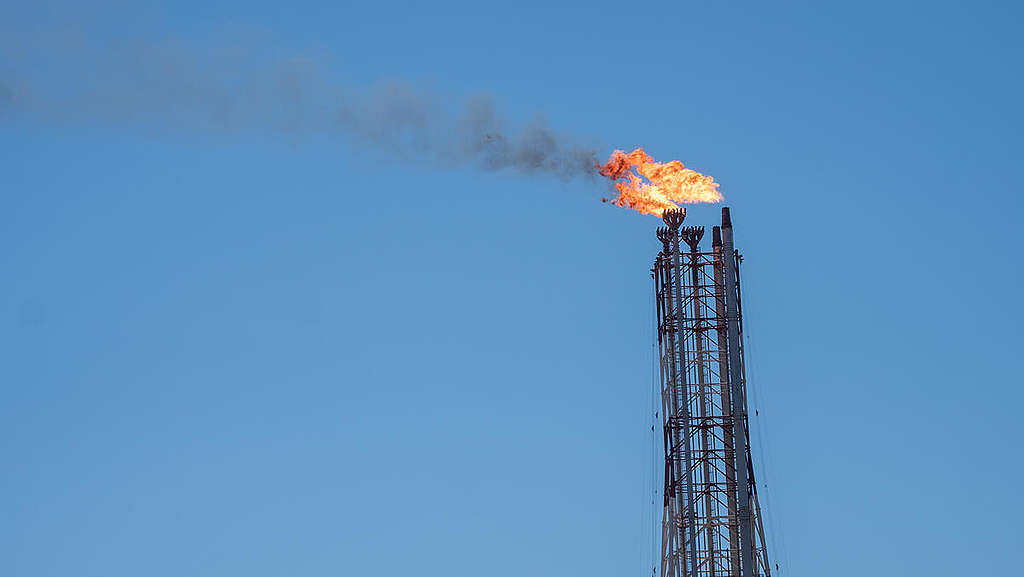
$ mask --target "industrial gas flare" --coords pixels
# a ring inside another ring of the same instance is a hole
[[[599,173],[612,181],[619,195],[613,198],[602,198],[603,202],[632,209],[641,213],[661,217],[666,210],[679,208],[683,204],[720,202],[723,198],[718,185],[712,177],[687,168],[679,161],[657,162],[641,148],[637,148],[628,154],[622,150],[615,150],[607,162],[598,166]]]
[[[609,148],[592,140],[553,130],[540,118],[526,124],[503,115],[486,94],[469,97],[464,103],[398,79],[366,85],[339,83],[325,62],[303,57],[281,59],[264,54],[260,46],[220,38],[207,42],[140,44],[132,50],[104,43],[66,44],[63,33],[55,30],[52,36],[34,34],[20,52],[31,53],[55,46],[69,68],[87,70],[102,81],[81,82],[82,78],[53,76],[53,66],[0,70],[0,121],[17,113],[44,122],[131,126],[140,129],[181,133],[268,136],[277,132],[292,141],[307,136],[342,135],[355,150],[374,149],[404,161],[420,160],[432,166],[451,167],[467,166],[489,171],[549,176],[561,179],[608,179],[608,197],[604,202],[658,217],[685,204],[718,202],[723,199],[713,178],[686,167],[679,161],[657,162],[640,147],[630,152],[616,149],[602,165],[599,151]]]

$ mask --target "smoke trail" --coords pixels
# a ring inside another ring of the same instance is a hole
[[[434,157],[439,163],[455,165],[470,163],[487,170],[513,169],[525,173],[548,173],[564,178],[596,174],[597,147],[580,145],[571,138],[556,133],[539,120],[510,131],[489,96],[480,95],[470,98],[455,114],[439,105],[434,98],[407,84],[389,82],[349,96],[339,108],[338,120],[344,132],[354,137],[357,142],[365,142],[404,157],[425,154]]]
[[[421,160],[434,165],[451,166],[468,165],[487,170],[510,170],[554,175],[564,179],[595,174],[599,146],[584,145],[537,122],[516,126],[501,115],[489,97],[477,96],[456,107],[446,103],[450,100],[406,82],[390,81],[363,87],[336,81],[319,60],[304,58],[261,58],[252,44],[235,42],[226,48],[202,49],[177,43],[154,44],[126,43],[117,46],[67,45],[51,56],[52,63],[18,72],[19,86],[0,76],[0,109],[40,121],[206,133],[282,133],[293,137],[314,134],[341,134],[354,146],[375,148],[405,160]],[[46,70],[65,71],[63,76],[48,76]]]

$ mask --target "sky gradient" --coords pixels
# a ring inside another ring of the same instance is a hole
[[[933,577],[1010,574],[1021,549],[1021,378],[1021,109],[1019,6],[1006,2],[773,3],[766,5],[666,2],[636,10],[614,3],[181,3],[38,3],[0,8],[0,535],[0,574],[21,576],[530,575],[650,575],[652,306],[649,273],[659,220],[600,203],[608,187],[596,179],[484,166],[399,134],[398,139],[335,124],[334,100],[383,86],[407,86],[441,115],[487,94],[513,134],[541,124],[564,140],[600,151],[643,146],[653,155],[715,176],[731,209],[741,252],[755,452],[778,576],[926,575]],[[716,225],[720,206],[691,206],[686,224]],[[322,89],[293,101],[282,77],[314,69],[295,85]],[[445,124],[432,115],[426,133],[446,143]]]

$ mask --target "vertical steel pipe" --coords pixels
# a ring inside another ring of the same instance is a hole
[[[713,509],[712,485],[710,429],[710,415],[708,395],[709,387],[706,368],[706,330],[702,308],[704,300],[701,291],[701,273],[702,265],[699,245],[704,233],[704,227],[685,227],[682,237],[687,243],[690,249],[688,257],[689,263],[691,303],[696,371],[696,393],[698,412],[697,424],[700,436],[700,454],[696,460],[702,468],[704,503],[703,518],[705,522],[704,533],[705,542],[703,548],[706,555],[707,577],[716,577],[715,564],[715,527]]]
[[[725,297],[724,264],[721,227],[713,226],[712,245],[714,264],[715,307],[718,355],[718,361],[723,427],[724,463],[725,469],[728,515],[730,576],[740,575],[739,528],[738,522],[734,439],[732,421],[732,397],[730,393],[726,302]]]
[[[677,387],[678,407],[683,426],[682,443],[684,461],[685,495],[685,514],[683,528],[683,542],[689,545],[688,558],[690,567],[689,576],[697,577],[696,532],[696,516],[693,486],[693,462],[690,438],[690,418],[687,377],[685,367],[685,341],[683,337],[683,316],[685,312],[683,301],[682,266],[679,233],[679,228],[685,217],[685,210],[670,210],[665,212],[665,219],[673,233],[671,246],[672,254],[672,276],[674,292],[674,316],[678,362],[677,380],[673,383]]]
[[[752,520],[748,474],[748,449],[745,419],[746,415],[740,347],[737,274],[737,263],[730,212],[725,206],[722,210],[723,263],[727,322],[727,344],[729,367],[729,381],[732,399],[732,419],[735,454],[735,468],[737,479],[738,507],[737,511],[740,539],[741,577],[753,577],[754,563]]]

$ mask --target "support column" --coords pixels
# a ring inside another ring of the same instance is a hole
[[[740,567],[738,509],[736,484],[734,429],[732,425],[732,396],[730,392],[726,303],[725,298],[724,267],[721,227],[713,227],[712,243],[714,259],[715,309],[716,319],[719,375],[721,398],[724,454],[728,515],[730,576],[740,576]]]
[[[689,577],[697,577],[696,534],[696,515],[693,485],[693,461],[690,438],[690,420],[687,378],[685,367],[685,342],[682,322],[684,314],[683,300],[682,267],[679,234],[679,229],[685,217],[685,210],[677,209],[665,211],[663,218],[672,232],[671,250],[672,254],[672,271],[674,306],[674,331],[676,336],[677,378],[673,384],[677,389],[676,394],[682,425],[683,469],[685,488],[685,516],[683,520],[683,544],[688,544]]]
[[[704,531],[705,541],[703,551],[706,555],[707,577],[716,577],[715,542],[715,521],[713,517],[713,510],[710,432],[709,387],[705,367],[706,360],[705,346],[706,340],[704,318],[702,308],[704,299],[701,293],[701,258],[699,252],[699,245],[704,233],[704,227],[690,226],[682,229],[682,238],[690,248],[689,259],[692,316],[694,336],[697,385],[698,417],[697,424],[700,430],[700,453],[696,461],[702,468],[704,503],[703,519],[706,524]]]
[[[743,389],[741,364],[736,259],[732,226],[729,208],[725,207],[722,211],[723,265],[727,323],[726,329],[729,371],[729,384],[731,389],[733,437],[735,452],[734,464],[736,473],[738,498],[737,515],[739,523],[739,542],[741,566],[741,577],[754,577],[754,567],[752,519],[747,463],[748,451],[745,418],[745,398]]]

